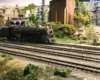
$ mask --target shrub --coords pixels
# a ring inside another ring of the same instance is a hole
[[[98,45],[100,45],[100,42],[98,42]]]
[[[40,68],[37,66],[29,64],[29,65],[26,66],[24,70],[24,77],[25,75],[24,80],[41,80],[39,79],[47,80],[47,78],[51,76],[54,72],[54,70],[52,68],[48,67],[44,68],[46,69]]]
[[[13,69],[9,71],[4,75],[2,77],[0,80],[23,80],[23,73],[22,69],[13,68]]]
[[[3,54],[2,57],[7,57],[7,54]]]
[[[5,65],[8,60],[8,58],[6,58],[2,61],[0,61],[0,65]]]
[[[82,27],[82,23],[78,23],[78,27],[77,25],[78,28]]]
[[[11,56],[9,55],[6,57],[10,60],[14,60],[15,59]]]
[[[53,26],[53,28],[55,36],[59,38],[63,38],[63,37],[72,35],[76,32],[76,28],[72,25],[71,24],[67,25],[68,24],[65,25],[60,23],[62,22],[55,22],[57,23],[51,22],[48,24]]]
[[[91,24],[92,21],[91,20],[90,12],[89,11],[85,6],[86,5],[82,5],[80,9],[78,10],[80,11],[75,11],[74,18],[74,26],[78,28],[82,26],[82,25],[86,25]]]
[[[54,76],[55,75],[63,77],[68,77],[71,72],[73,71],[69,69],[63,70],[65,69],[58,69],[54,72]]]
[[[32,70],[36,69],[35,70],[39,69],[39,67],[31,64],[30,64],[26,66],[24,70],[24,76],[25,76],[31,73],[32,71]]]
[[[39,68],[37,69],[33,68],[32,70],[31,68],[31,73],[25,76],[24,79],[25,80],[39,80],[43,77],[45,77],[44,73],[45,75],[45,70],[43,68]]]
[[[84,40],[87,40],[87,37],[85,36],[81,38]]]
[[[58,38],[63,38],[65,35],[64,36],[63,32],[59,31],[57,32],[55,32],[55,36]]]
[[[99,45],[99,42],[98,44],[97,39],[94,39],[93,41],[93,45]]]
[[[29,74],[24,77],[24,80],[38,80],[37,73],[38,72],[33,72]]]
[[[75,36],[71,39],[76,41],[79,40],[79,37],[77,36]]]

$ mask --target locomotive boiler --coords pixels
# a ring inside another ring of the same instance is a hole
[[[36,26],[14,26],[4,27],[0,28],[0,37],[5,37],[9,40],[14,40],[26,42],[29,41],[27,42],[31,42],[46,43],[54,43],[56,40],[55,36],[54,38],[53,30],[51,26],[43,26],[40,25]]]

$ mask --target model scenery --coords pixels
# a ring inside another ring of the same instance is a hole
[[[1,0],[0,3],[0,80],[100,80],[100,0],[16,0]]]

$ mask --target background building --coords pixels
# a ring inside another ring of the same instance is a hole
[[[4,16],[0,15],[0,25],[4,25]]]
[[[98,25],[96,26],[100,26],[100,3],[94,3],[94,7],[92,11],[93,13],[93,19],[92,17],[93,24]]]
[[[50,3],[50,8],[49,17],[49,21],[51,21],[52,23],[52,21],[56,22],[60,22],[59,21],[64,24],[66,24],[71,23],[69,22],[73,19],[74,15],[73,17],[74,13],[75,3],[75,0],[52,0]]]

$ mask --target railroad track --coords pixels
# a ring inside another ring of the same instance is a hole
[[[3,46],[4,47],[11,49],[10,48],[21,50],[22,50],[26,51],[24,50],[31,52],[35,52],[43,54],[47,54],[57,56],[69,58],[72,58],[82,60],[88,61],[95,62],[99,63],[100,61],[100,59],[99,58],[95,58],[84,56],[75,55],[71,54],[67,54],[63,52],[59,52],[58,48],[57,51],[51,51],[49,47],[49,49],[46,47],[46,49],[42,49],[41,48],[40,46],[38,50],[38,46],[34,45],[34,47],[23,46],[21,45],[12,44],[0,43],[2,47],[1,48],[0,46],[0,52],[9,54],[14,55],[15,55],[28,58],[36,60],[50,63],[59,65],[64,66],[66,66],[79,69],[84,70],[90,71],[93,72],[100,73],[100,68],[98,67],[91,66],[82,64],[80,64],[72,62],[60,60],[51,58],[43,57],[31,54],[28,54],[14,51],[2,49]],[[99,54],[100,53],[96,54],[99,55]],[[54,47],[53,49],[55,50]],[[23,54],[25,55],[20,55]],[[41,47],[43,48],[43,46]],[[48,50],[46,50],[47,48]],[[29,56],[31,57],[28,57]]]
[[[70,67],[79,69],[93,72],[100,73],[100,68],[98,67],[90,66],[82,64],[75,63],[61,60],[59,60],[51,58],[44,57],[33,55],[35,54],[31,54],[19,52],[9,50],[1,49],[0,47],[0,52],[5,53],[16,56],[18,56],[31,59],[34,60],[40,61],[44,62],[58,65],[66,67]]]
[[[88,50],[91,50],[100,51],[100,46],[94,46],[90,45],[78,44],[73,44],[69,43],[65,44],[59,44],[55,43],[53,44],[48,44],[51,46],[64,46],[62,47],[66,46],[64,47],[76,48]],[[41,46],[39,47],[44,46],[42,47],[47,46],[49,45],[47,44],[40,44],[36,45],[38,44],[33,44],[33,45],[29,43],[31,46],[36,46],[34,47],[38,46],[37,47]],[[26,45],[26,43],[22,42],[21,42],[17,43],[17,44],[21,45]],[[16,43],[16,42],[5,42],[7,43],[11,43],[12,45],[12,43],[16,44]]]
[[[56,46],[50,45],[46,45],[41,44],[37,45],[32,45],[32,47],[43,48],[55,50],[65,51],[70,52],[76,52],[82,54],[87,54],[96,55],[100,55],[100,47],[99,50],[93,50],[95,49],[90,50],[77,48],[70,47],[72,48],[68,47],[60,46],[58,48],[57,44]],[[6,46],[6,43],[0,43],[1,44],[5,44]],[[93,47],[89,47],[91,48],[93,48]],[[11,45],[13,45],[12,43]],[[86,46],[88,47],[90,46]],[[62,49],[62,47],[63,47],[63,48]],[[95,48],[96,47],[94,47],[94,48]]]
[[[69,54],[64,53],[60,52],[48,51],[35,48],[30,47],[32,48],[21,47],[23,46],[13,45],[5,44],[1,46],[11,48],[22,50],[30,51],[37,52],[42,54],[46,54],[58,56],[63,57],[77,59],[82,60],[95,62],[100,63],[100,59],[99,58],[95,58],[84,56],[75,55]]]

